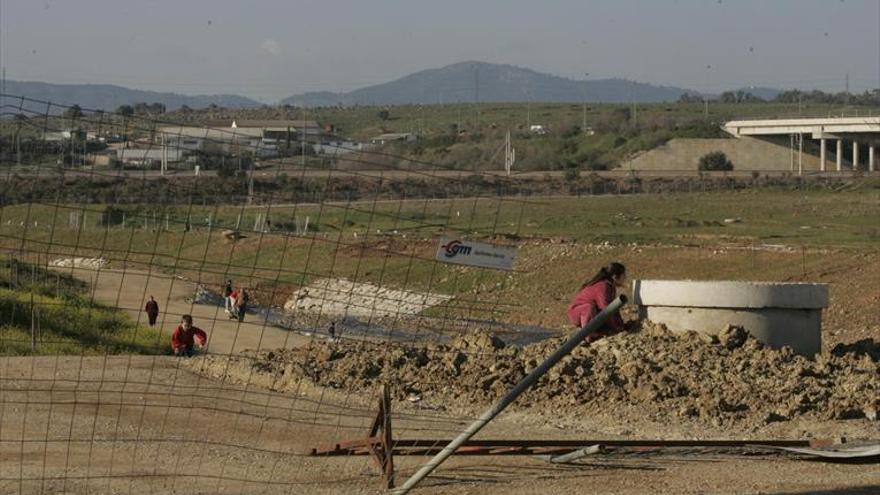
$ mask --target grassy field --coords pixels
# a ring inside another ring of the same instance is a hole
[[[100,206],[87,211],[79,229],[68,224],[71,212],[79,211],[79,205],[11,205],[0,210],[0,246],[38,256],[42,264],[61,256],[107,257],[114,266],[155,267],[215,283],[228,276],[252,280],[252,284],[279,288],[282,293],[320,277],[342,277],[386,285],[454,294],[505,280],[505,274],[435,263],[436,238],[447,236],[523,245],[527,251],[530,242],[576,242],[580,244],[646,244],[712,247],[774,244],[810,248],[874,249],[880,242],[880,189],[867,186],[839,192],[759,189],[705,193],[657,194],[529,199],[499,198],[342,203],[262,207],[169,208],[152,211],[144,207],[126,208],[125,225],[96,226]],[[235,228],[238,223],[245,237],[233,243],[222,235],[222,230]],[[273,224],[267,232],[251,232],[259,214]],[[301,228],[309,217],[308,235],[291,235],[297,222]]]
[[[58,257],[106,257],[113,269],[165,271],[218,290],[225,278],[250,288],[255,304],[280,306],[298,289],[320,278],[340,278],[392,288],[454,295],[449,304],[427,310],[424,314],[444,318],[490,319],[555,328],[564,328],[564,309],[572,293],[597,267],[613,259],[623,260],[632,270],[632,278],[672,278],[826,282],[832,284],[833,305],[824,318],[832,335],[845,341],[870,335],[880,318],[876,311],[864,311],[880,303],[880,264],[876,263],[880,241],[880,188],[868,181],[838,190],[750,189],[701,193],[606,195],[589,197],[499,198],[342,203],[264,207],[168,208],[126,207],[125,225],[97,226],[101,206],[90,206],[79,228],[69,225],[70,213],[82,210],[79,205],[23,204],[0,209],[0,248],[43,267]],[[519,246],[515,272],[494,271],[435,262],[434,257],[441,235]],[[80,329],[111,327],[115,332],[93,331],[87,349],[134,349],[152,352],[156,336],[115,317],[109,308],[65,305],[58,310],[80,312],[89,322]],[[27,350],[30,314],[13,329],[4,330],[7,339],[23,341],[18,350]],[[252,232],[257,215],[268,215],[273,227],[265,232]],[[9,304],[30,307],[28,293],[5,294]],[[229,241],[221,232],[240,223],[244,238]],[[294,224],[302,226],[309,217],[308,234],[294,235]],[[55,340],[69,338],[59,330]]]
[[[72,354],[78,355],[127,353],[152,354],[166,351],[165,341],[159,342],[159,334],[154,330],[137,324],[117,309],[92,301],[86,284],[65,274],[49,271],[41,267],[4,257],[0,262],[0,315],[0,355],[18,355],[35,354],[39,355]]]

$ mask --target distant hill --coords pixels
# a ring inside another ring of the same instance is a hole
[[[655,85],[616,78],[610,79],[595,79],[585,82],[538,72],[522,67],[481,62],[462,62],[435,69],[423,70],[392,81],[355,90],[347,93],[311,92],[285,98],[281,103],[299,106],[329,106],[341,104],[382,105],[455,103],[480,101],[485,102],[580,102],[585,98],[591,102],[657,102],[677,100],[683,93],[692,92],[682,88]]]
[[[203,108],[213,104],[223,107],[236,108],[259,107],[262,103],[246,97],[234,95],[185,95],[174,93],[139,90],[105,84],[55,84],[51,83],[7,80],[5,93],[9,95],[22,96],[37,100],[46,101],[61,105],[71,105],[76,104],[85,109],[112,111],[121,105],[133,105],[137,103],[163,103],[168,111],[185,105],[194,108]],[[30,104],[26,110],[41,112],[46,112],[46,105]],[[4,98],[3,106],[13,105],[17,108],[17,103],[8,98]]]

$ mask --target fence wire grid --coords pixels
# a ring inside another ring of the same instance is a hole
[[[365,436],[376,414],[375,401],[383,381],[377,378],[365,389],[318,387],[307,368],[339,343],[380,363],[394,361],[395,346],[447,345],[460,336],[487,329],[518,345],[560,334],[561,325],[523,324],[523,312],[541,312],[504,296],[517,275],[541,268],[516,265],[512,272],[448,264],[435,257],[441,238],[465,239],[521,249],[537,242],[564,242],[536,227],[532,212],[555,211],[563,225],[569,208],[585,208],[585,196],[700,193],[749,187],[745,182],[721,175],[657,180],[596,175],[553,179],[481,170],[461,170],[391,153],[380,147],[351,145],[288,130],[270,142],[241,129],[187,126],[172,120],[97,111],[2,94],[0,145],[0,306],[0,493],[331,493],[374,486],[376,473],[368,457],[318,459],[307,456],[309,447]],[[389,383],[395,398],[413,398],[394,412],[395,438],[450,438],[474,416],[421,404],[416,392],[427,383]],[[754,273],[781,262],[795,280],[818,269],[807,249],[779,255],[752,249]],[[185,314],[207,334],[207,344],[190,358],[171,355],[171,335]],[[227,279],[235,291],[248,293],[247,303],[229,306],[224,294]],[[266,363],[283,354],[287,370],[266,374]],[[145,308],[151,298],[159,305],[154,323]],[[604,250],[601,258],[627,251]],[[789,187],[809,187],[796,178]]]

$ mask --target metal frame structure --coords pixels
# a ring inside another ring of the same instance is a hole
[[[696,449],[815,448],[829,448],[837,442],[829,439],[793,440],[646,440],[568,439],[559,440],[547,439],[525,440],[497,439],[466,440],[453,454],[460,456],[532,456],[541,455],[555,457],[582,450],[586,447],[598,446],[599,451],[623,448],[645,450],[682,448]],[[378,404],[378,411],[366,437],[348,440],[313,448],[308,455],[317,457],[372,456],[380,472],[380,485],[386,489],[394,489],[394,456],[416,456],[435,455],[450,443],[451,439],[393,439],[391,420],[391,401],[388,387],[383,385]]]

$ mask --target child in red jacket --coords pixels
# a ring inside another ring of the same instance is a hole
[[[600,269],[592,278],[582,285],[581,289],[573,299],[567,310],[568,319],[575,327],[582,328],[617,297],[617,288],[624,286],[626,281],[626,268],[622,263],[612,262]],[[604,327],[598,331],[590,334],[585,341],[589,343],[607,335],[623,330],[623,321],[618,311],[609,317]]]
[[[200,349],[205,346],[207,341],[207,334],[202,330],[193,326],[193,321],[191,315],[182,315],[181,323],[174,331],[171,338],[171,344],[174,355],[179,356],[191,357],[194,351],[194,347],[197,343]]]

